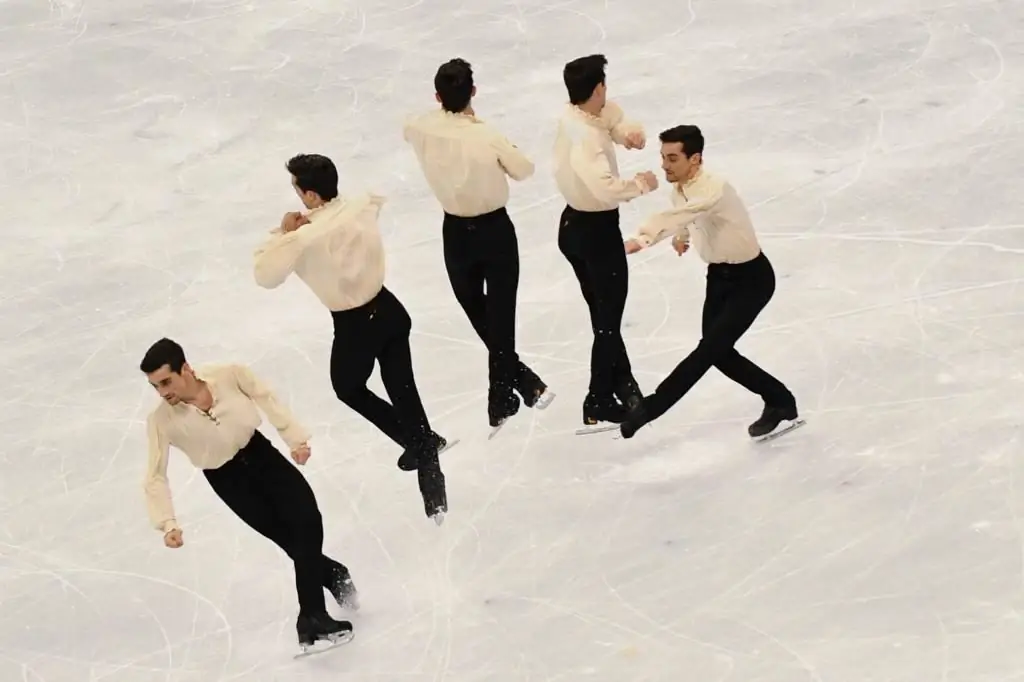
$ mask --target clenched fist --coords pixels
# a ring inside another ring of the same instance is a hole
[[[285,214],[281,221],[280,228],[284,233],[290,233],[302,226],[309,223],[309,221],[301,212],[290,212]]]
[[[311,449],[307,442],[291,450],[291,455],[294,461],[300,466],[305,464],[311,456]]]
[[[648,189],[650,191],[655,191],[658,187],[658,180],[654,173],[650,171],[645,171],[636,175],[636,179],[640,180]]]
[[[164,536],[164,543],[169,548],[175,549],[183,546],[183,531],[180,529],[174,529],[167,532]]]
[[[678,256],[681,256],[689,250],[689,241],[679,236],[674,236],[672,240],[672,246]]]
[[[633,149],[640,150],[644,149],[646,142],[644,133],[641,131],[636,131],[630,133],[625,136],[625,142],[624,147],[627,149]]]
[[[639,241],[635,239],[630,239],[624,242],[625,251],[627,255],[630,255],[639,252],[643,247]]]

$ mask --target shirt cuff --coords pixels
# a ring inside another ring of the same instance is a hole
[[[162,531],[165,535],[173,530],[181,530],[175,519],[171,519],[164,522],[163,526]]]

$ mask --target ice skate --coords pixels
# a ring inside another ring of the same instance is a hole
[[[643,399],[643,395],[635,379],[631,376],[627,375],[617,384],[615,391],[615,397],[624,405],[627,410],[631,412],[636,409],[641,403]]]
[[[795,405],[782,407],[774,407],[766,405],[760,417],[748,427],[748,435],[757,442],[762,442],[776,438],[804,425],[805,421],[800,419]]]
[[[423,462],[417,470],[420,490],[424,506],[425,515],[439,526],[442,524],[448,509],[445,479],[435,455],[432,462],[428,461]],[[431,456],[427,455],[424,460]]]
[[[632,438],[639,429],[651,422],[642,398],[635,402],[636,407],[631,410],[627,417],[619,426],[622,438],[627,439]]]
[[[584,428],[576,430],[576,435],[586,435],[615,430],[627,418],[627,409],[612,397],[601,399],[589,393],[583,404],[583,418]]]
[[[346,643],[353,638],[353,627],[351,622],[334,620],[326,613],[311,615],[302,614],[298,617],[296,628],[298,640],[301,651],[296,658],[322,652],[330,649],[337,645]],[[318,646],[322,641],[330,644],[326,647]]]
[[[508,419],[517,414],[520,408],[520,400],[511,390],[492,387],[489,391],[488,400],[488,414],[491,430],[488,436],[488,440],[494,438],[504,425]]]
[[[413,471],[417,470],[419,460],[417,448],[406,448],[403,453],[397,461],[397,467],[403,471]],[[436,433],[432,433],[427,439],[430,447],[435,450],[437,455],[441,454],[459,443],[459,439],[447,440]]]
[[[527,407],[542,410],[546,409],[554,399],[555,395],[537,375],[524,365],[520,369],[517,390],[522,397],[523,402]]]
[[[350,574],[347,569],[343,570],[335,569],[331,578],[331,584],[327,587],[337,604],[343,608],[355,611],[359,611],[359,600],[358,593]]]

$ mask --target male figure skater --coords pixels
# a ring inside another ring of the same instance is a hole
[[[336,396],[406,450],[398,461],[401,470],[417,470],[426,515],[440,525],[447,510],[445,482],[438,460],[439,452],[448,446],[447,441],[432,430],[416,386],[409,343],[411,319],[403,304],[384,286],[385,256],[377,220],[384,198],[370,194],[348,198],[338,196],[338,171],[329,157],[314,154],[293,156],[286,164],[294,189],[309,212],[285,214],[280,226],[255,253],[254,273],[257,284],[268,289],[280,286],[292,272],[301,278],[331,313],[335,327],[330,364],[330,376]],[[379,361],[381,377],[391,402],[384,401],[366,387],[375,363]]]
[[[520,360],[515,348],[517,291],[520,271],[519,250],[515,228],[505,207],[509,200],[508,176],[520,182],[534,174],[534,164],[496,129],[477,118],[471,102],[476,92],[471,64],[457,57],[440,66],[434,78],[435,96],[441,108],[409,120],[404,127],[404,138],[413,147],[424,176],[444,211],[442,231],[445,264],[453,291],[474,329],[489,350],[489,387],[487,408],[492,437],[508,418],[518,413],[520,401],[513,391],[518,391],[527,407],[547,408],[554,396],[540,378]]]
[[[243,522],[279,546],[293,560],[300,611],[296,625],[298,640],[304,650],[323,639],[335,641],[352,635],[351,622],[333,620],[326,612],[323,590],[328,589],[340,605],[358,608],[356,592],[347,567],[322,554],[324,530],[316,499],[304,477],[277,450],[259,430],[261,409],[289,446],[294,460],[302,466],[310,458],[309,434],[248,367],[238,364],[218,365],[192,370],[180,345],[164,337],[149,348],[139,366],[164,401],[153,410],[147,420],[149,451],[144,487],[151,522],[164,536],[164,544],[171,549],[183,546],[183,532],[176,519],[166,472],[170,446],[180,449],[205,476],[214,491]]]
[[[674,184],[671,210],[657,214],[640,227],[638,236],[625,242],[625,252],[633,254],[671,235],[674,248],[680,256],[692,245],[707,267],[706,295],[702,315],[702,338],[696,347],[619,427],[624,438],[631,438],[638,429],[661,416],[680,400],[713,365],[727,377],[763,399],[765,406],[760,418],[748,427],[750,438],[761,439],[771,436],[782,422],[789,422],[787,430],[800,425],[795,398],[785,385],[739,353],[734,346],[773,296],[776,282],[773,267],[761,249],[745,205],[731,184],[703,169],[704,136],[697,126],[681,125],[660,133],[662,165],[667,181]]]
[[[555,147],[555,174],[557,185],[567,204],[561,217],[558,239],[559,248],[572,267],[588,306],[594,335],[591,359],[589,392],[583,404],[584,425],[594,425],[600,422],[621,423],[628,411],[639,404],[641,392],[634,378],[621,332],[621,323],[628,292],[628,271],[619,224],[619,205],[657,188],[657,179],[650,170],[627,180],[620,178],[614,145],[619,144],[628,149],[643,149],[646,135],[640,125],[626,120],[620,107],[607,99],[605,68],[608,59],[596,53],[565,64],[563,75],[569,98],[569,105],[559,122]]]

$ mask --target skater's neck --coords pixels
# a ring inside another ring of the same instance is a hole
[[[191,397],[185,400],[185,402],[205,412],[211,410],[213,403],[213,398],[212,393],[206,383],[197,379],[195,389]]]

